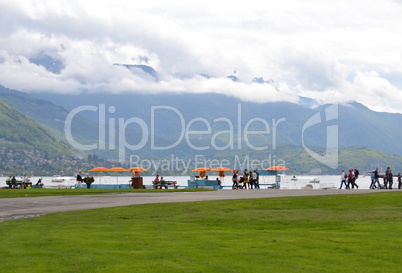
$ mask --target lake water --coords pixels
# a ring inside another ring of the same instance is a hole
[[[340,175],[322,175],[318,176],[296,176],[297,181],[291,176],[282,176],[281,189],[300,189],[308,184],[312,186],[314,189],[325,188],[330,188],[334,187],[339,188],[340,182]],[[121,184],[128,185],[130,178],[129,176],[94,176],[95,180],[94,184]],[[51,182],[56,177],[43,177],[42,181],[47,188],[67,187],[75,185],[75,178],[71,176],[71,179],[61,183]],[[188,176],[166,176],[163,178],[167,181],[177,181],[178,186],[187,186],[187,180],[191,178]],[[359,176],[356,182],[360,189],[368,189],[371,182],[370,176]],[[271,184],[275,183],[275,176],[264,176],[260,175],[260,184]],[[232,185],[231,176],[227,176],[220,181],[222,181],[222,185],[229,189]],[[155,176],[144,176],[143,181],[144,185],[149,185],[150,187]],[[6,186],[5,182],[7,177],[0,177],[0,187]],[[30,180],[34,185],[40,177],[31,177]],[[210,175],[208,179],[216,179],[217,176]],[[319,183],[310,182],[315,178],[319,180]],[[262,185],[260,189],[267,189],[268,185]]]

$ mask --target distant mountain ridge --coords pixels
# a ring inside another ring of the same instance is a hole
[[[293,164],[292,168],[301,172],[307,172],[311,168],[321,168],[327,173],[334,172],[309,156],[303,146],[307,147],[319,154],[325,155],[328,126],[337,125],[339,136],[339,165],[360,167],[365,170],[378,166],[389,165],[402,168],[402,149],[399,145],[399,136],[402,132],[402,115],[375,112],[358,103],[337,106],[337,115],[335,119],[328,121],[325,114],[329,104],[313,108],[314,101],[306,99],[300,104],[284,102],[270,103],[258,103],[244,102],[229,96],[213,94],[122,94],[118,95],[106,94],[59,95],[55,94],[28,94],[0,86],[0,97],[22,111],[33,120],[45,125],[52,133],[65,139],[64,127],[66,118],[72,110],[84,106],[95,110],[82,110],[75,116],[72,126],[74,138],[80,143],[101,145],[99,141],[100,111],[104,110],[105,148],[86,152],[98,154],[107,159],[116,160],[120,152],[118,148],[120,133],[118,123],[123,122],[128,145],[138,145],[144,135],[143,129],[138,123],[124,124],[129,120],[143,121],[146,127],[146,145],[141,149],[127,152],[126,156],[134,155],[147,159],[166,159],[175,156],[186,159],[201,155],[208,160],[232,158],[239,156],[262,160],[272,156],[280,157]],[[160,147],[167,147],[177,141],[182,131],[182,126],[189,130],[188,140],[183,136],[182,141],[170,149],[164,150],[152,149],[151,144]],[[267,134],[248,135],[248,143],[244,140],[245,130],[254,131],[263,131],[267,129],[262,121],[266,122],[269,130]],[[116,150],[109,150],[111,138],[110,133],[115,137]],[[321,121],[307,128],[306,125],[313,116]],[[222,132],[229,130],[228,122],[233,124],[232,137]],[[211,147],[205,150],[195,150],[191,145],[198,147]],[[267,146],[267,150],[255,150],[252,146],[260,147]]]
[[[204,118],[214,125],[213,130],[224,130],[224,125],[212,121],[217,118],[227,118],[235,124],[238,122],[238,110],[240,105],[242,122],[241,126],[243,130],[247,122],[254,118],[260,118],[266,120],[271,126],[273,118],[277,121],[283,117],[287,121],[279,123],[276,140],[282,144],[302,145],[303,132],[304,133],[305,146],[322,147],[326,146],[326,130],[327,126],[324,117],[321,123],[303,131],[303,126],[309,118],[319,112],[323,115],[327,104],[311,109],[312,101],[306,101],[302,104],[284,102],[268,103],[260,103],[244,102],[229,96],[214,94],[154,94],[150,95],[138,94],[123,94],[115,95],[99,94],[84,94],[79,96],[79,100],[74,95],[38,94],[39,97],[45,97],[56,104],[62,105],[67,109],[72,109],[81,105],[95,105],[104,104],[108,107],[112,106],[117,110],[113,116],[126,119],[133,117],[138,117],[150,123],[152,106],[168,106],[177,109],[183,116],[187,122],[195,118]],[[363,105],[355,102],[344,105],[338,105],[338,118],[331,124],[337,124],[339,129],[339,147],[343,148],[352,147],[370,147],[388,153],[402,155],[402,145],[400,145],[400,137],[402,133],[402,114],[374,112]],[[177,127],[174,123],[174,114],[170,112],[171,116],[161,120],[157,125],[162,129],[164,138],[177,139]],[[81,114],[88,119],[96,120],[97,114],[86,111]],[[264,137],[260,141],[272,142],[272,135]],[[194,128],[202,129],[202,123],[194,124]],[[255,127],[261,128],[261,124],[254,123]]]

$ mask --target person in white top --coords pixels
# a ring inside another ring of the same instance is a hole
[[[342,186],[345,185],[345,189],[349,189],[349,187],[347,181],[347,176],[344,170],[342,170],[341,177],[341,181],[340,188],[338,189],[342,189]]]

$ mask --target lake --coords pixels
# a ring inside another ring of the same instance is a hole
[[[300,189],[308,184],[311,185],[314,189],[325,188],[330,188],[334,187],[339,188],[340,182],[340,175],[329,175],[307,176],[296,176],[296,179],[292,179],[294,176],[284,175],[283,174],[281,184],[281,189]],[[128,184],[130,180],[130,176],[94,176],[95,180],[94,184]],[[71,186],[75,184],[75,178],[71,176],[71,179],[64,182],[51,182],[56,177],[43,177],[42,181],[47,188],[52,188],[60,186],[65,187]],[[187,186],[187,181],[191,176],[166,176],[163,178],[167,181],[177,181],[179,186]],[[368,189],[371,182],[370,176],[359,176],[356,182],[360,189]],[[275,183],[275,176],[266,176],[260,175],[260,184],[271,184]],[[222,185],[228,188],[232,185],[231,176],[227,176],[222,179]],[[154,178],[154,176],[143,176],[143,181],[144,185],[151,185]],[[0,177],[0,187],[6,186],[5,182],[7,177]],[[30,180],[34,185],[40,177],[31,177]],[[214,180],[218,177],[210,174],[209,178]],[[310,182],[314,179],[318,179],[319,183]],[[267,189],[267,186],[262,185],[261,189]]]

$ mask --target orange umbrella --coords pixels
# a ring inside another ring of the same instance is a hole
[[[218,168],[214,168],[209,171],[222,171],[227,172],[228,171],[232,171],[234,170],[224,167],[216,167]]]
[[[144,171],[148,171],[147,169],[140,167],[133,167],[129,169],[131,170],[129,171],[134,172],[135,177],[136,176],[140,176],[140,172]]]
[[[108,171],[108,169],[104,167],[98,167],[94,168],[88,171],[91,172],[104,172]],[[102,178],[98,177],[100,182],[98,183],[101,183],[101,179]]]
[[[94,168],[88,171],[91,172],[105,172],[109,170],[110,169],[108,169],[104,167],[98,167]]]
[[[265,170],[272,171],[280,171],[289,170],[291,169],[284,166],[273,166],[268,168]]]
[[[220,177],[224,178],[225,176],[225,172],[230,172],[234,170],[224,167],[218,167],[216,168],[211,169],[211,171],[218,171],[219,173],[219,177]]]
[[[197,171],[199,172],[199,176],[202,177],[202,178],[206,176],[206,171],[211,171],[211,169],[206,167],[201,167],[199,168],[194,169],[191,171]]]
[[[120,167],[116,167],[108,169],[108,171],[121,172],[131,171],[129,169],[125,169]],[[117,185],[118,183],[118,175],[117,177]]]
[[[121,172],[128,171],[130,170],[119,167],[116,167],[108,169],[108,171],[112,171]]]
[[[193,171],[211,171],[211,169],[206,167],[201,167],[197,168],[192,170]]]

